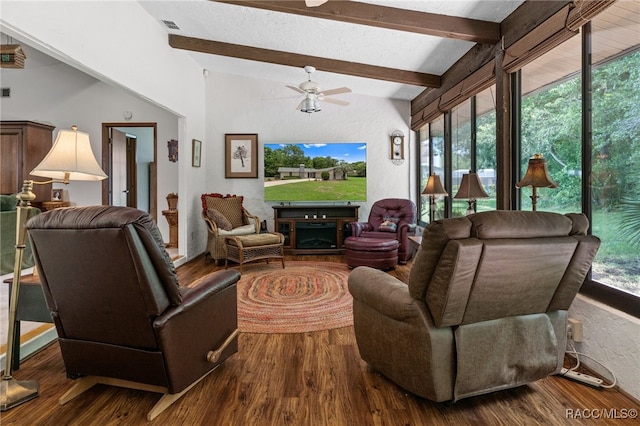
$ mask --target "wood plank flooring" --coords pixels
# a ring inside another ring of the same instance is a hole
[[[360,359],[352,326],[339,329],[312,333],[271,335],[241,333],[239,337],[239,351],[154,420],[151,424],[170,425],[355,425],[514,425],[637,424],[637,419],[570,419],[567,410],[583,410],[580,414],[601,413],[614,408],[620,418],[623,409],[640,409],[638,403],[617,390],[594,389],[562,378],[552,377],[514,389],[467,399],[451,404],[435,403],[409,394],[371,369]],[[64,406],[59,406],[57,400],[73,383],[66,378],[58,344],[52,344],[25,361],[15,376],[17,380],[38,380],[40,384],[40,397],[0,414],[0,425],[148,425],[145,417],[160,395],[99,385]],[[219,269],[212,262],[199,258],[177,269],[182,283],[186,283],[194,277]],[[341,256],[303,256],[298,260],[341,261]],[[410,267],[402,265],[390,273],[405,280]],[[288,262],[296,257],[287,257]]]

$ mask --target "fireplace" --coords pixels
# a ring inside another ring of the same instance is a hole
[[[336,222],[299,222],[295,224],[296,246],[297,249],[335,249],[337,246],[337,226]]]

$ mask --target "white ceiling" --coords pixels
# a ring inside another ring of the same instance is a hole
[[[162,1],[138,0],[143,8],[170,34],[339,60],[432,74],[441,75],[473,46],[473,42],[432,36],[252,8],[206,0],[182,0]],[[500,22],[515,10],[525,0],[367,0],[366,3],[438,14],[462,17],[495,22]],[[308,78],[303,69],[299,68],[195,52],[188,53],[205,69],[215,72],[233,74],[279,82],[283,84],[297,85]],[[319,82],[324,90],[345,86],[351,88],[354,93],[394,99],[411,100],[423,91],[423,87],[318,71],[313,76],[313,80]],[[181,30],[171,30],[163,24],[163,20],[174,21]],[[335,96],[346,101],[350,94]]]

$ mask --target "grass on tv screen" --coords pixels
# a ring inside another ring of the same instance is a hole
[[[264,168],[265,172],[264,191],[265,202],[335,202],[366,201],[366,142],[335,142],[333,143],[267,143],[264,147]]]

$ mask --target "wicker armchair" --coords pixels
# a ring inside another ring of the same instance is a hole
[[[208,255],[217,262],[226,259],[226,253],[225,238],[228,236],[237,236],[255,234],[260,233],[260,221],[258,217],[249,213],[242,205],[243,201],[243,197],[234,195],[224,195],[217,193],[210,193],[201,195],[202,205],[202,216],[207,226],[208,234],[207,250],[204,258]]]

